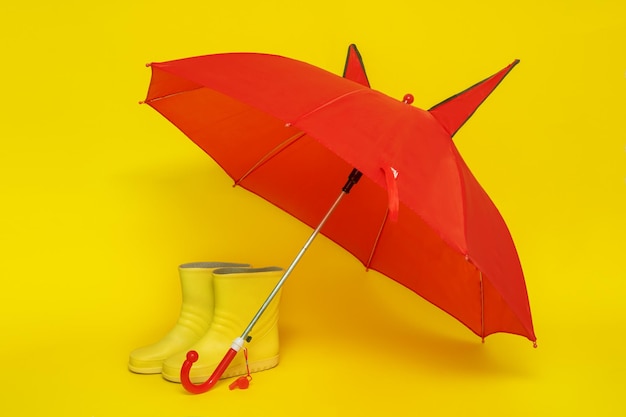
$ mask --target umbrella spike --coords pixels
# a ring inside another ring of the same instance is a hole
[[[357,48],[355,44],[351,44],[348,49],[348,52],[344,68],[343,77],[350,80],[361,84],[370,88],[370,84],[367,76],[362,58],[360,53]]]
[[[428,110],[431,115],[435,118],[448,133],[452,137],[468,120],[510,72],[521,60],[517,59],[497,73],[477,83],[463,91],[435,105]]]

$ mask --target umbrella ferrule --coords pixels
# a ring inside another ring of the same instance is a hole
[[[362,175],[362,174],[358,169],[354,168],[351,172],[345,185],[343,186],[342,191],[346,194],[350,192],[351,188],[359,181]]]
[[[244,344],[244,339],[241,337],[239,337],[233,341],[231,346],[231,350],[232,349],[238,352],[242,348]]]

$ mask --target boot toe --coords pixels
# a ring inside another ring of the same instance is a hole
[[[162,356],[156,355],[145,348],[141,348],[134,351],[130,354],[128,365],[129,370],[135,373],[144,374],[156,374],[162,372],[162,364],[164,359]]]

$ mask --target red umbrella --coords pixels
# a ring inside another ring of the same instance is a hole
[[[248,53],[217,54],[151,64],[152,78],[145,102],[167,118],[207,153],[233,178],[236,184],[256,194],[316,229],[245,331],[235,341],[211,378],[200,386],[190,383],[188,374],[198,354],[190,352],[181,372],[182,383],[189,392],[204,392],[214,385],[243,344],[252,328],[317,234],[322,233],[358,258],[369,269],[373,269],[402,284],[459,320],[481,338],[500,331],[520,335],[536,342],[522,268],[508,228],[498,210],[467,167],[451,138],[519,61],[426,111],[412,106],[411,94],[399,101],[370,88],[357,48],[351,45],[343,78],[307,63],[275,55]],[[346,176],[350,177],[337,196]]]

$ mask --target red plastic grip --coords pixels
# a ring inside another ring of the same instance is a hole
[[[190,377],[190,371],[193,365],[198,360],[199,354],[195,351],[189,351],[185,360],[182,366],[180,376],[183,387],[189,392],[195,394],[203,393],[211,389],[218,381],[232,361],[238,352],[234,349],[230,348],[207,381],[197,385],[191,382]]]

